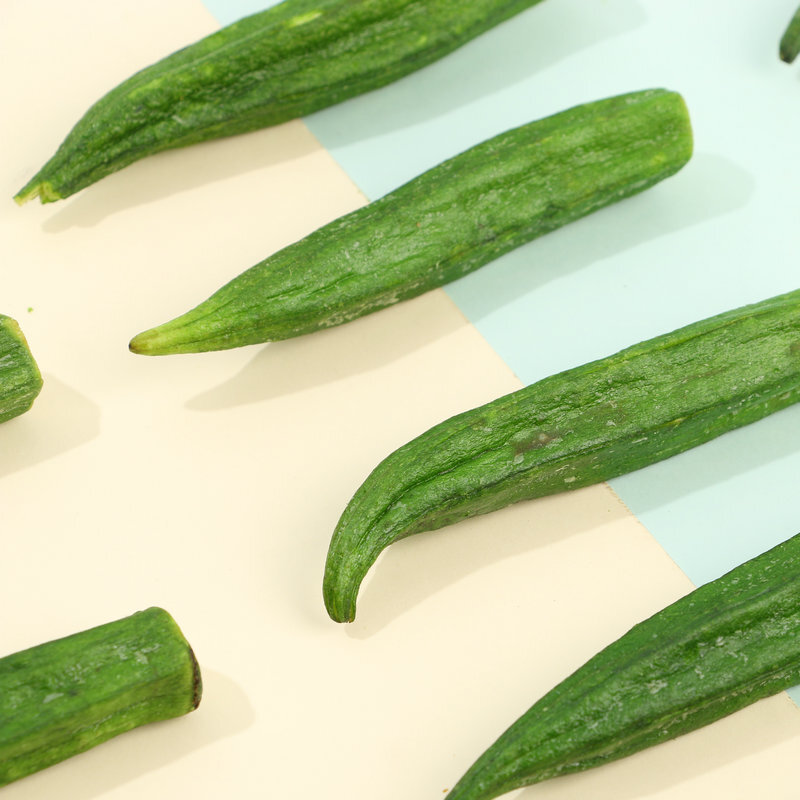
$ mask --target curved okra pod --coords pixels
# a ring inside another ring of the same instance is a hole
[[[380,553],[393,542],[419,532],[432,530],[518,502],[600,482],[675,455],[800,401],[800,290],[715,316],[633,346],[608,357],[562,372],[440,423],[386,457],[365,480],[343,512],[330,543],[323,584],[324,601],[331,619],[342,622],[354,620],[359,585]]]

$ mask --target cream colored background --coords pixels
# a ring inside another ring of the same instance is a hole
[[[45,387],[31,412],[0,427],[0,517],[2,528],[0,650],[5,654],[158,604],[168,609],[183,628],[204,668],[205,698],[196,714],[143,728],[4,789],[8,800],[162,798],[440,798],[484,748],[540,695],[628,627],[692,588],[686,579],[605,485],[528,504],[398,543],[381,558],[362,589],[357,622],[344,628],[329,621],[321,603],[321,575],[330,532],[352,492],[382,456],[438,420],[518,387],[518,381],[441,291],[348,325],[293,341],[207,355],[150,359],[127,353],[130,335],[181,312],[261,257],[365,201],[301,123],[143,160],[62,204],[17,208],[10,199],[92,101],[138,67],[217,28],[209,14],[193,0],[60,3],[6,0],[0,13],[1,88],[0,241],[3,275],[1,311],[19,319],[45,377]],[[525,790],[520,797],[678,800],[798,796],[794,765],[800,734],[799,710],[781,694],[702,731],[604,768]]]

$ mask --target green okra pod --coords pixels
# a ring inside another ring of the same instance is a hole
[[[136,335],[130,344],[132,352],[155,355],[219,350],[298,336],[343,323],[420,294],[466,275],[518,246],[610,204],[639,193],[680,170],[692,155],[692,133],[687,109],[680,94],[660,89],[635,92],[582,105],[502,133],[444,162],[378,200],[332,222],[248,269],[193,309],[175,319]]]
[[[446,0],[285,0],[279,4],[239,20],[140,71],[100,98],[76,124],[53,156],[14,198],[21,204],[38,196],[42,203],[59,200],[140,159],[161,151],[271,126],[300,117],[390,83],[437,60],[500,23],[537,4],[541,0],[471,0],[467,5]]]
[[[333,533],[325,568],[322,594],[331,619],[342,622],[354,620],[359,586],[380,553],[393,542],[419,532],[432,530],[521,501],[598,483],[675,455],[800,401],[800,290],[795,291],[721,314],[640,343],[607,357],[557,374],[440,423],[386,457],[365,480],[346,507]]]
[[[481,755],[447,796],[447,800],[489,800],[513,790],[549,779],[599,766],[705,726],[763,698],[800,684],[800,534],[686,595],[627,632],[540,699]]]
[[[184,715],[198,707],[202,692],[201,673],[191,648],[169,613],[155,606],[125,618],[21,651],[0,659],[0,786],[52,765],[143,724]]]

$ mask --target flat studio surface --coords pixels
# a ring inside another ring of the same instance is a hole
[[[671,461],[614,482],[514,507],[396,544],[381,557],[362,588],[356,623],[338,626],[326,617],[320,588],[327,545],[339,515],[364,477],[389,452],[438,421],[540,378],[717,312],[795,288],[796,131],[800,129],[800,76],[777,58],[777,42],[794,9],[774,0],[732,15],[727,5],[603,0],[590,10],[572,0],[548,0],[428,69],[372,94],[277,128],[166,153],[138,162],[61,203],[17,207],[11,199],[93,101],[128,75],[250,9],[191,0],[52,3],[12,0],[0,12],[4,69],[0,78],[3,307],[22,326],[45,380],[32,411],[0,427],[0,516],[5,534],[0,580],[2,655],[158,605],[170,611],[194,648],[204,673],[204,702],[192,715],[142,728],[3,789],[8,800],[125,800],[144,797],[442,798],[473,760],[539,696],[632,625],[716,574],[800,530],[794,492],[800,459],[797,407]],[[654,85],[684,93],[695,129],[695,155],[684,171],[655,189],[542,238],[455,284],[341,327],[289,341],[201,355],[147,358],[128,352],[131,335],[179,314],[268,254],[494,132],[584,101]],[[606,767],[532,787],[521,797],[674,800],[716,797],[794,800],[800,712],[785,692],[696,733]]]

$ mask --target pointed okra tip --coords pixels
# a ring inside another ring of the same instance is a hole
[[[154,356],[158,355],[191,354],[232,348],[246,343],[229,334],[227,321],[216,316],[206,302],[199,306],[173,319],[136,334],[130,341],[128,345],[130,351],[136,354]]]
[[[128,346],[131,353],[150,356],[200,352],[205,349],[198,340],[198,333],[192,326],[183,324],[183,317],[138,333],[130,341]]]
[[[13,198],[16,203],[21,206],[38,197],[42,204],[53,202],[62,199],[62,195],[56,191],[50,181],[44,181],[34,178],[19,191]]]
[[[159,346],[159,338],[157,329],[149,329],[134,336],[130,341],[128,347],[132,353],[143,355],[155,355],[164,354],[163,349],[163,344]]]
[[[323,583],[323,598],[326,610],[329,616],[334,622],[345,623],[353,622],[356,614],[356,601],[360,583],[360,577],[354,579],[341,556],[336,550],[334,540],[326,562]]]
[[[343,591],[330,580],[327,575],[323,585],[323,597],[326,610],[329,616],[334,622],[343,623],[349,623],[354,621],[356,612],[355,595],[351,592]]]

